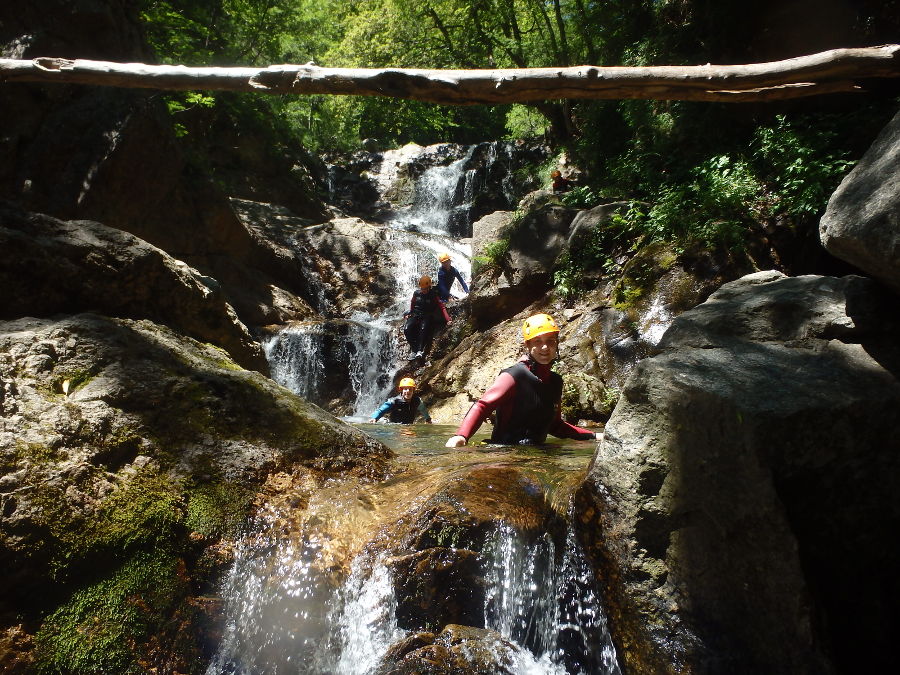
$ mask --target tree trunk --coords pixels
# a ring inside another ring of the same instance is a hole
[[[379,69],[327,68],[311,65],[277,65],[262,69],[129,64],[56,58],[38,58],[31,60],[0,59],[0,82],[50,82],[170,90],[225,90],[280,94],[331,94],[385,96],[454,105],[529,102],[557,99],[642,99],[734,102],[783,100],[827,93],[864,91],[858,81],[867,78],[895,78],[900,76],[900,44],[877,47],[833,50],[776,62],[741,65],[619,67],[582,66],[553,68],[475,70]]]

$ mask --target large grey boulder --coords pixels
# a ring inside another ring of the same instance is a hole
[[[854,169],[844,179],[829,200],[826,211],[820,222],[820,238],[828,252],[870,274],[900,293],[900,114],[899,112],[881,133]]]
[[[17,318],[25,316],[46,316],[92,311],[125,318],[146,318],[165,324],[190,336],[221,346],[243,366],[267,373],[268,367],[261,347],[225,300],[218,282],[133,235],[92,221],[63,221],[41,214],[27,213],[11,205],[0,203],[0,246],[3,262],[0,266],[0,284],[4,289],[0,302],[0,318]]]
[[[60,318],[26,318],[0,323],[0,560],[5,573],[0,584],[0,634],[18,626],[25,634],[20,662],[36,659],[42,670],[57,672],[122,672],[147,667],[164,672],[192,672],[203,657],[204,600],[196,597],[228,561],[229,542],[237,535],[265,482],[273,476],[303,470],[323,476],[335,473],[382,478],[389,451],[381,444],[257,373],[239,368],[223,351],[152,323],[84,314]],[[158,649],[159,644],[178,644],[176,649]]]
[[[899,558],[895,526],[900,519],[900,400],[897,303],[870,280],[852,276],[840,279],[812,276],[788,278],[776,272],[760,272],[724,285],[705,303],[677,317],[660,344],[662,354],[639,362],[627,381],[578,499],[583,534],[604,586],[612,635],[627,670],[639,673],[782,673],[876,672],[892,649],[895,606],[900,594],[895,569]]]

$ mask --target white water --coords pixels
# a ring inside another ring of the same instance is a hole
[[[498,456],[479,453],[460,454],[434,445],[447,434],[426,426],[420,430],[390,425],[374,425],[380,438],[409,460],[403,479],[366,487],[356,482],[331,481],[301,509],[269,506],[237,549],[235,562],[221,589],[227,622],[218,653],[207,668],[207,675],[281,673],[304,675],[374,675],[388,648],[412,632],[397,627],[393,578],[382,556],[370,554],[366,542],[376,542],[421,494],[423,485],[442,482],[438,475],[453,476],[461,465],[495,464]],[[521,675],[620,675],[592,574],[572,528],[571,491],[591,456],[576,441],[568,441],[546,458],[518,457],[557,486],[559,500],[569,504],[568,523],[555,538],[546,533],[533,543],[502,523],[480,550],[485,587],[484,626],[502,637],[490,649]],[[381,513],[395,515],[379,521]],[[486,634],[481,646],[491,643]]]
[[[323,340],[323,325],[312,321],[293,325],[266,339],[264,348],[274,380],[313,402],[326,404],[322,397],[325,379],[335,376],[330,369],[341,368],[341,378],[346,377],[353,392],[352,409],[346,419],[353,421],[366,421],[383,401],[392,395],[393,375],[409,351],[402,334],[403,313],[409,309],[410,300],[420,277],[427,274],[437,283],[438,257],[443,252],[450,253],[453,264],[468,282],[471,278],[471,246],[450,235],[451,220],[468,226],[465,216],[475,195],[474,170],[464,168],[475,149],[473,145],[458,159],[446,165],[431,166],[416,179],[413,203],[398,208],[395,217],[386,223],[385,239],[395,266],[391,271],[395,285],[393,303],[374,315],[360,313],[349,318],[351,326],[345,340],[336,346]],[[448,156],[455,148],[445,145],[423,147],[410,145],[398,150],[385,152],[381,163],[368,174],[383,196],[390,191],[404,163]],[[451,289],[451,295],[458,299],[466,295],[457,281]],[[325,349],[336,351],[326,357]]]

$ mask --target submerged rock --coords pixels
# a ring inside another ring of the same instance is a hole
[[[407,637],[391,646],[376,671],[377,675],[511,675],[517,672],[519,648],[495,631],[451,624],[446,626],[440,633],[417,633]]]
[[[882,294],[873,282],[857,277],[786,277],[776,272],[761,272],[724,285],[702,305],[679,316],[660,342],[661,355],[639,362],[627,382],[578,499],[581,533],[596,563],[598,583],[603,583],[613,637],[629,672],[816,673],[876,668],[883,654],[890,652],[893,609],[900,593],[890,561],[898,559],[895,528],[900,516],[900,359],[896,299]]]

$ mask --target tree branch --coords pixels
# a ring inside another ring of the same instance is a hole
[[[0,82],[72,83],[105,86],[170,90],[224,90],[281,94],[333,94],[395,97],[452,105],[509,103],[561,99],[642,99],[712,101],[758,101],[791,99],[829,93],[863,91],[859,80],[900,77],[900,44],[866,48],[838,49],[776,62],[740,65],[617,67],[580,66],[561,68],[470,70],[380,69],[326,68],[313,65],[277,65],[262,69],[131,64],[44,57],[31,60],[0,59]]]

